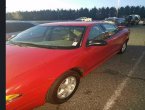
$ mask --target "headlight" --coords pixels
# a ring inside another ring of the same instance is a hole
[[[10,102],[17,98],[21,96],[20,94],[14,94],[10,95],[7,95],[6,98],[6,102]]]

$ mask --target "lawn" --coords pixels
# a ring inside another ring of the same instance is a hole
[[[130,29],[130,33],[131,31],[130,36],[129,45],[138,45],[145,46],[145,26],[141,25],[136,25],[138,26],[133,26],[129,27]]]

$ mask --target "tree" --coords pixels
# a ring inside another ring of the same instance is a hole
[[[98,9],[95,7],[89,10],[88,8],[82,8],[75,10],[70,9],[68,10],[63,9],[49,10],[32,11],[28,12],[29,11],[21,12],[19,11],[10,13],[6,13],[6,19],[9,20],[72,20],[76,19],[80,17],[90,17],[95,20],[101,20],[108,17],[115,17],[117,13],[116,8],[114,7],[109,8],[108,6],[107,8],[103,7]],[[145,19],[145,7],[143,6],[128,6],[124,7],[120,7],[118,13],[119,17],[124,17],[131,14],[139,14],[142,18],[144,17]]]

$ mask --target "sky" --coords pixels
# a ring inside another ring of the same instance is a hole
[[[6,0],[6,12],[24,11],[32,11],[37,10],[54,9],[73,9],[88,8],[90,9],[94,7],[98,8],[105,7],[117,7],[118,5],[118,1],[119,1],[119,6],[128,6],[126,5],[133,6],[145,6],[145,0],[11,0]]]

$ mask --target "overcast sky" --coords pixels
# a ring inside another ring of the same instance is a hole
[[[89,8],[89,9],[94,7],[98,8],[103,7],[117,7],[118,1],[120,1],[119,4],[119,6],[128,6],[126,5],[133,6],[145,6],[145,0],[6,0],[6,10],[7,12],[22,11],[30,11],[35,10],[52,9],[78,9],[82,7],[85,8],[85,7]]]

